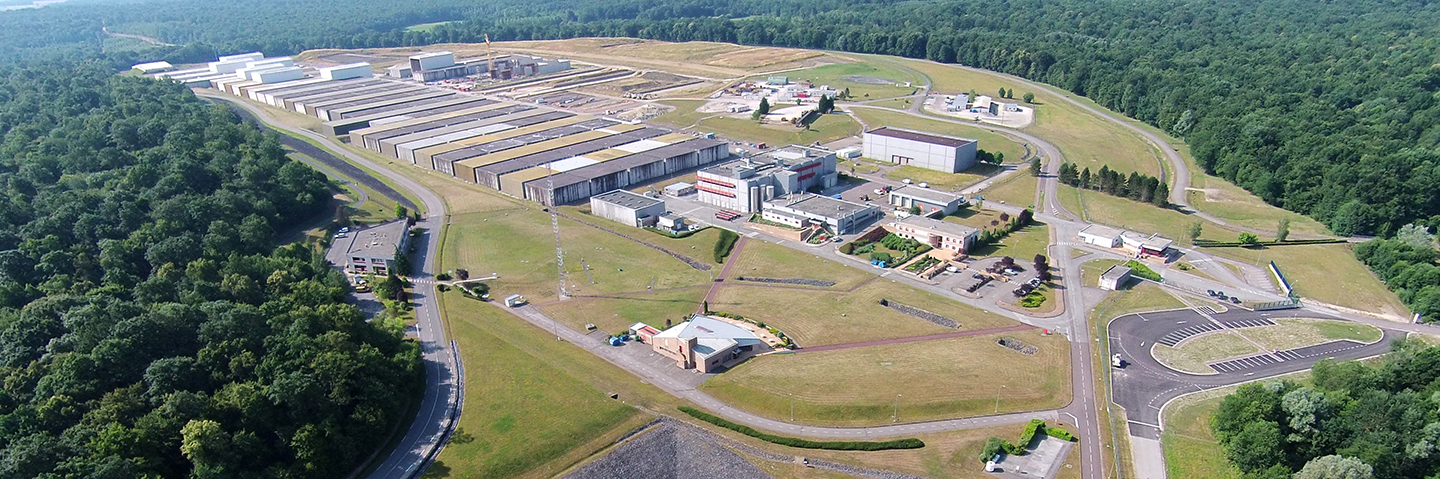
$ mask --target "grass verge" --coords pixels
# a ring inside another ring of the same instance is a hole
[[[925,447],[923,441],[913,438],[908,438],[883,441],[816,441],[775,435],[761,432],[747,426],[741,425],[687,406],[679,406],[679,410],[703,421],[772,443],[798,448],[809,449],[820,449],[850,451],[874,451],[896,449],[915,449]]]

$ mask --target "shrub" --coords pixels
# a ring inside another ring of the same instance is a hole
[[[750,427],[738,424],[687,406],[679,406],[678,409],[693,417],[712,424],[718,426],[769,442],[792,447],[812,449],[871,451],[898,449],[915,449],[925,447],[924,441],[914,438],[908,438],[885,441],[816,441],[775,435],[761,432]]]
[[[893,258],[890,254],[883,252],[874,252],[870,254],[870,259],[873,261],[881,261],[889,263]]]
[[[1047,426],[1045,429],[1045,433],[1050,436],[1059,439],[1071,442],[1075,442],[1079,439],[1068,431],[1061,429]]]
[[[1134,276],[1158,282],[1162,281],[1161,275],[1150,268],[1146,265],[1135,260],[1130,260],[1124,265],[1132,269],[1131,274]]]
[[[842,245],[839,249],[840,252],[844,254],[852,254],[855,248],[854,243],[852,242],[850,243],[846,243]]]
[[[718,264],[724,263],[725,259],[730,253],[734,245],[739,238],[739,235],[732,231],[722,229],[719,237],[714,247],[714,262]]]
[[[449,273],[445,273],[443,272],[436,275],[436,279],[442,281],[448,281],[452,279],[452,277]]]
[[[1045,425],[1044,421],[1039,419],[1032,419],[1027,425],[1016,445],[1023,448],[1028,446],[1033,440],[1037,433],[1043,433],[1043,429]]]
[[[1046,300],[1045,296],[1036,292],[1031,292],[1022,298],[1021,303],[1022,306],[1028,308],[1036,308],[1043,304]]]
[[[455,277],[461,280],[468,280],[469,276],[468,270],[464,269],[455,269]]]
[[[854,250],[854,254],[865,254],[873,252],[875,248],[875,244],[871,243],[870,244],[866,244],[859,247]]]

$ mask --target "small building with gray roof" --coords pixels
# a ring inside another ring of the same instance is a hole
[[[908,239],[912,239],[937,249],[948,250],[963,254],[969,254],[975,245],[978,235],[978,229],[956,223],[915,215],[910,215],[892,224],[895,235]]]
[[[621,189],[618,189],[590,197],[591,214],[630,226],[651,226],[655,224],[660,216],[665,214],[667,210],[664,201]]]
[[[366,274],[387,275],[392,271],[398,254],[402,254],[407,243],[410,223],[408,219],[402,219],[349,233],[346,238],[340,238],[335,241],[346,241],[346,261],[345,270],[353,273]],[[402,275],[408,272],[395,272]]]
[[[945,216],[953,213],[966,203],[965,197],[928,188],[923,188],[918,186],[908,185],[896,188],[889,193],[889,203],[897,209],[909,209],[913,207],[919,207],[922,214],[929,214],[935,211],[941,211]]]
[[[822,227],[835,234],[847,234],[858,231],[880,216],[882,212],[876,207],[814,194],[804,193],[766,200],[763,204],[762,219],[800,228],[816,226]]]

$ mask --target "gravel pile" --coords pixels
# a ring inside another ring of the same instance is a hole
[[[1032,355],[1038,352],[1038,348],[1034,346],[1015,339],[1006,337],[997,341],[1000,345],[1027,355]]]
[[[711,266],[683,255],[668,250],[662,247],[605,227],[588,222],[572,216],[557,212],[557,216],[563,217],[577,222],[621,237],[662,252],[675,258],[685,263],[695,269],[703,271],[710,270]]]
[[[750,277],[740,276],[736,280],[763,283],[790,284],[825,287],[831,287],[837,283],[833,281],[798,278],[776,278]]]
[[[708,433],[672,420],[664,420],[652,429],[622,444],[609,454],[578,469],[566,477],[575,479],[670,478],[771,478],[766,473],[714,440]]]
[[[960,327],[959,323],[952,319],[940,315],[892,301],[881,299],[880,304],[889,308],[933,323],[947,328],[956,329]]]

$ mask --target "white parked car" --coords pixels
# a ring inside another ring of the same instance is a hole
[[[918,184],[919,187],[924,188],[928,188],[928,183],[924,182],[922,182]]]
[[[912,180],[908,178],[902,180],[902,183],[907,184],[912,184]]]

